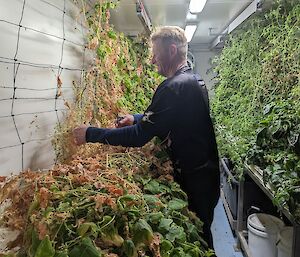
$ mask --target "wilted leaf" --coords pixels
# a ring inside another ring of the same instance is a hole
[[[139,219],[134,225],[133,240],[136,246],[142,243],[144,243],[145,245],[149,245],[152,242],[153,238],[153,232],[151,226],[143,219]]]

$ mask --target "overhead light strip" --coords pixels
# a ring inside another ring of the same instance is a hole
[[[187,42],[190,42],[192,39],[195,32],[197,28],[197,25],[186,25],[185,30],[185,35],[187,39]]]
[[[260,2],[259,0],[255,0],[241,13],[240,13],[238,17],[237,17],[229,24],[228,29],[228,33],[230,33],[242,23],[247,19],[254,13],[258,10],[258,6]]]
[[[145,29],[148,34],[151,34],[152,28],[152,24],[148,14],[146,10],[142,1],[143,0],[136,0],[136,9],[137,15],[141,21]]]
[[[247,19],[254,13],[259,10],[260,10],[261,0],[253,0],[249,5],[249,6],[242,11],[233,21],[229,24],[228,25],[223,32],[218,35],[217,36],[213,42],[212,41],[211,48],[212,48],[216,47],[219,43],[220,44],[223,40],[224,35],[231,33],[236,28]]]
[[[208,0],[191,0],[189,6],[189,11],[192,13],[198,13],[202,12],[207,1]]]

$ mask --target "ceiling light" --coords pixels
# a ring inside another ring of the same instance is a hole
[[[191,0],[190,2],[189,9],[191,13],[200,13],[203,9],[207,1],[208,0]]]
[[[193,14],[189,12],[188,11],[186,19],[189,21],[193,21],[197,20],[197,14]]]
[[[194,34],[197,28],[197,25],[187,25],[185,28],[185,35],[187,39],[187,42],[190,42],[193,37]]]

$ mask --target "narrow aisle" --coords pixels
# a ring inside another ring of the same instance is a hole
[[[229,224],[227,218],[221,199],[219,199],[219,201],[215,209],[214,219],[211,230],[212,230],[214,245],[217,257],[243,257],[243,254],[240,252],[236,252],[234,248],[236,241],[233,235]]]

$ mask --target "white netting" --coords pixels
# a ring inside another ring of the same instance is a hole
[[[0,0],[0,29],[1,37],[0,62],[0,175],[6,175],[12,172],[16,173],[27,168],[47,168],[55,162],[55,158],[51,144],[51,139],[55,125],[60,122],[67,108],[64,103],[72,98],[72,81],[81,81],[87,60],[87,55],[85,41],[86,29],[79,9],[70,0],[53,0],[49,1],[41,0]]]

